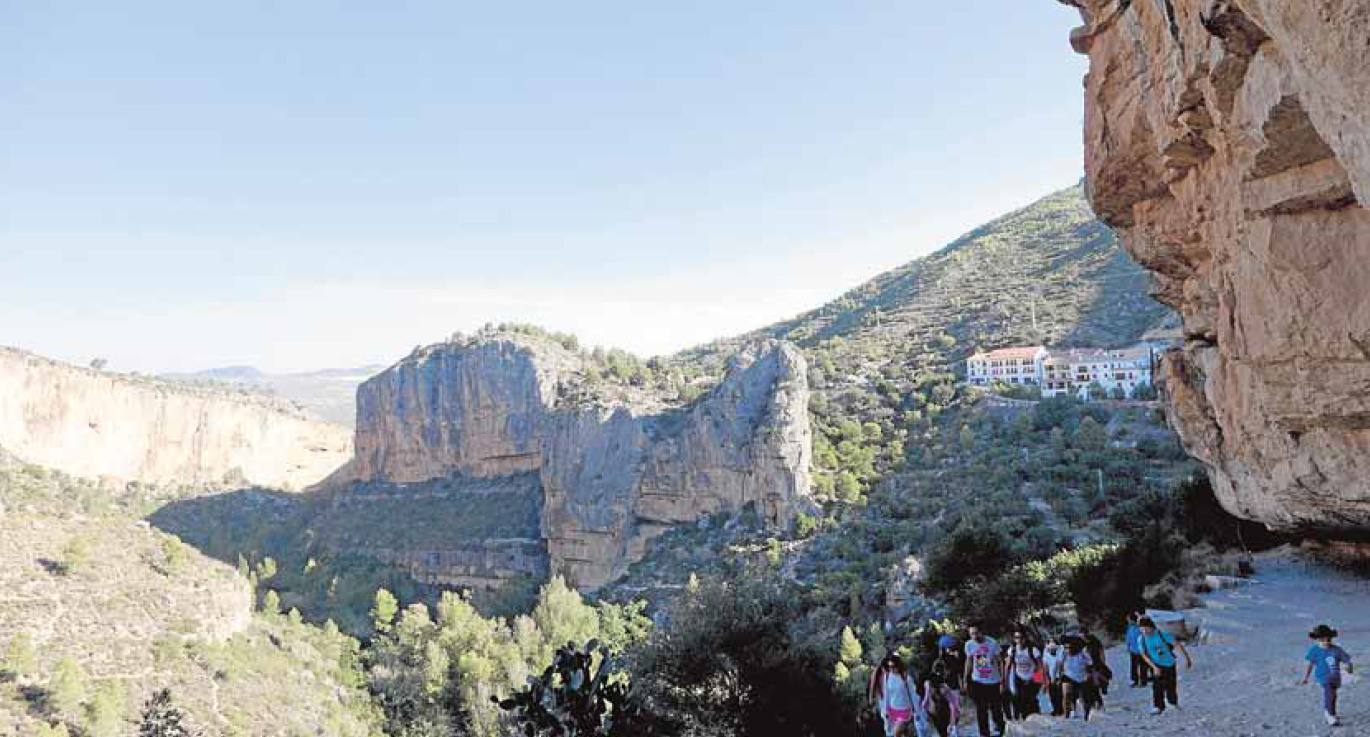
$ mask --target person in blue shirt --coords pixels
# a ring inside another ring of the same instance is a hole
[[[1126,648],[1130,657],[1130,681],[1132,687],[1144,687],[1149,684],[1150,676],[1150,671],[1142,657],[1140,644],[1141,632],[1138,621],[1145,613],[1138,611],[1128,614],[1125,637]]]
[[[1178,687],[1177,664],[1174,650],[1177,646],[1186,659],[1186,668],[1192,668],[1192,658],[1185,647],[1168,634],[1158,629],[1151,617],[1143,616],[1138,621],[1141,632],[1140,642],[1141,656],[1152,673],[1153,716],[1165,712],[1167,701],[1178,709]]]
[[[1350,656],[1340,647],[1332,642],[1339,632],[1325,624],[1321,624],[1309,632],[1309,637],[1315,641],[1305,654],[1307,665],[1301,684],[1307,684],[1310,676],[1314,676],[1322,689],[1325,719],[1329,725],[1335,726],[1340,723],[1336,711],[1338,690],[1341,684],[1341,665],[1345,663],[1348,674],[1354,672]]]

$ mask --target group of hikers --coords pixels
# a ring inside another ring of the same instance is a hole
[[[938,653],[923,675],[912,674],[898,654],[888,652],[871,676],[867,695],[878,711],[888,737],[931,737],[933,729],[941,737],[957,737],[965,696],[973,703],[979,737],[997,737],[1007,731],[1007,720],[1022,720],[1043,710],[1039,696],[1045,688],[1053,717],[1086,719],[1102,708],[1113,677],[1101,639],[1087,632],[1047,637],[1041,646],[1029,627],[1014,628],[1007,650],[977,624],[971,624],[965,642],[951,634],[942,635],[937,642]],[[1190,669],[1194,661],[1184,645],[1143,612],[1129,613],[1124,640],[1129,657],[1129,677],[1131,688],[1151,687],[1153,716],[1179,706],[1177,651]],[[1305,654],[1307,665],[1301,684],[1314,677],[1322,689],[1324,714],[1328,725],[1339,725],[1336,709],[1342,663],[1351,672],[1351,657],[1332,641],[1338,633],[1324,623],[1308,633],[1314,643]]]

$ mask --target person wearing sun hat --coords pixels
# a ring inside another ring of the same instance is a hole
[[[1333,643],[1333,639],[1339,635],[1337,631],[1326,624],[1320,624],[1308,633],[1310,638],[1315,641],[1305,655],[1307,666],[1301,684],[1307,684],[1311,675],[1315,677],[1322,689],[1325,721],[1334,727],[1340,723],[1337,713],[1337,694],[1341,684],[1341,664],[1345,663],[1347,672],[1354,672],[1350,656],[1339,646]]]

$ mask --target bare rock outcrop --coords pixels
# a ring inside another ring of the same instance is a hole
[[[594,588],[622,574],[630,563],[641,558],[650,539],[674,525],[752,505],[769,525],[784,528],[809,501],[811,436],[805,363],[795,347],[774,341],[759,342],[740,351],[721,383],[691,406],[673,407],[654,400],[583,401],[588,366],[583,356],[536,336],[507,334],[464,344],[440,344],[423,348],[362,385],[358,392],[357,452],[346,478],[358,482],[418,482],[450,476],[486,479],[536,472],[541,486],[540,530],[552,568],[583,588]],[[438,581],[446,575],[439,569],[425,574]],[[390,555],[408,560],[409,553],[393,550]]]
[[[1062,0],[1081,9],[1085,25],[1071,33],[1072,45],[1091,59],[1085,86],[1086,165],[1089,197],[1100,218],[1119,230],[1130,253],[1156,276],[1156,295],[1183,315],[1186,343],[1165,362],[1170,414],[1189,450],[1208,464],[1218,497],[1230,511],[1278,529],[1361,535],[1370,530],[1370,211],[1370,19],[1370,0]]]
[[[766,526],[785,529],[809,498],[809,464],[812,445],[805,360],[794,346],[771,341],[747,346],[736,356],[725,378],[707,397],[687,410],[637,417],[625,408],[581,410],[557,415],[549,432],[542,475],[545,497],[542,528],[553,561],[562,572],[582,586],[597,587],[625,573],[628,564],[643,557],[648,541],[676,525],[693,522],[704,516],[754,505]]]
[[[458,346],[439,343],[419,350],[362,384],[357,393],[356,453],[351,475],[362,481],[414,482],[460,473],[478,477],[504,476],[541,467],[543,422],[555,405],[558,381],[578,368],[578,358],[550,341],[521,340],[511,337]]]
[[[24,461],[50,467],[75,476],[113,481],[200,485],[232,482],[299,490],[321,480],[348,460],[351,454],[351,433],[344,427],[313,420],[297,408],[274,398],[81,368],[9,348],[0,348],[0,446]]]

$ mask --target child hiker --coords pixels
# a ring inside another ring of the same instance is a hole
[[[1350,656],[1339,646],[1332,642],[1339,632],[1325,624],[1320,624],[1309,633],[1309,637],[1315,641],[1305,655],[1307,666],[1300,684],[1307,684],[1311,675],[1315,676],[1316,680],[1322,689],[1325,721],[1334,727],[1340,723],[1337,714],[1337,693],[1341,683],[1341,664],[1345,662],[1347,673],[1354,672]]]

